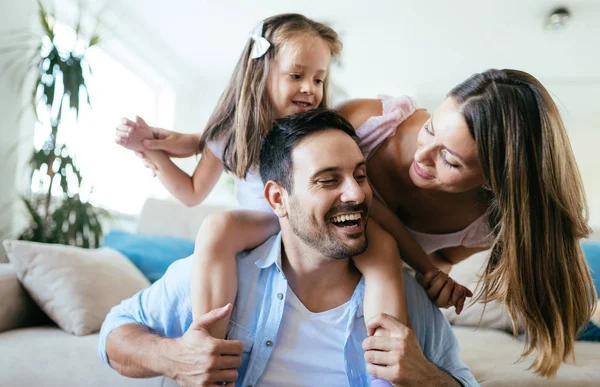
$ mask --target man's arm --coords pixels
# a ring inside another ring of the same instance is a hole
[[[214,339],[208,332],[208,326],[228,316],[232,308],[231,304],[212,311],[191,322],[191,314],[189,290],[191,260],[189,258],[173,263],[162,278],[146,289],[139,292],[110,311],[100,331],[99,350],[101,357],[121,374],[131,377],[147,377],[164,375],[176,380],[180,386],[196,386],[219,382],[234,382],[237,378],[237,369],[241,364],[242,343],[238,341]]]
[[[109,358],[106,353],[107,340],[113,331],[126,324],[138,324],[144,326],[154,333],[160,336],[179,337],[183,335],[191,323],[191,311],[189,297],[191,258],[187,258],[175,262],[170,266],[164,276],[148,288],[144,289],[112,308],[106,317],[100,331],[98,348],[101,358],[109,364]]]
[[[171,351],[174,340],[170,338],[162,337],[153,333],[146,327],[136,324],[127,324],[117,328],[111,332],[106,341],[106,351],[109,360],[109,364],[118,372],[123,375],[134,378],[144,378],[162,375],[173,377],[168,374],[171,368],[169,365],[170,359],[167,353]]]
[[[106,347],[110,365],[121,374],[130,377],[141,378],[164,375],[177,381],[180,386],[193,386],[209,384],[220,382],[234,382],[238,376],[236,368],[240,366],[242,362],[240,355],[243,350],[243,345],[238,341],[216,339],[210,336],[208,329],[210,325],[228,316],[231,311],[231,303],[222,308],[216,309],[202,316],[194,322],[182,337],[177,339],[158,336],[146,327],[136,324],[126,324],[114,330],[108,337]]]

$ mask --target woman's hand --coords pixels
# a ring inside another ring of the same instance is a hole
[[[416,278],[417,280],[425,290],[428,296],[438,307],[447,308],[454,305],[457,315],[462,312],[467,297],[472,297],[473,295],[471,291],[464,286],[459,284],[446,274],[440,270],[432,270],[423,275],[417,274]]]
[[[136,122],[124,118],[121,125],[116,128],[115,137],[115,142],[129,149],[140,152],[147,150],[158,150],[163,151],[170,157],[177,157],[184,158],[192,156],[198,153],[199,134],[186,134],[149,126],[140,117],[136,117]]]

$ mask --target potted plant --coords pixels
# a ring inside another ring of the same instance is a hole
[[[88,37],[82,32],[81,13],[74,31],[76,43],[65,48],[56,38],[56,20],[53,14],[38,0],[38,9],[42,32],[41,36],[32,34],[18,35],[25,38],[18,42],[22,50],[13,50],[13,63],[22,59],[23,51],[35,44],[35,54],[23,77],[23,84],[33,71],[36,76],[31,92],[31,104],[39,123],[38,130],[45,130],[47,138],[41,147],[34,149],[30,161],[32,186],[40,187],[22,197],[24,203],[31,220],[28,227],[21,233],[19,239],[47,243],[57,243],[89,248],[99,246],[103,235],[102,219],[108,216],[107,211],[94,206],[82,198],[81,191],[83,176],[67,146],[59,141],[59,134],[64,114],[74,114],[78,119],[80,110],[80,101],[85,97],[85,102],[91,109],[90,97],[87,91],[87,80],[92,74],[90,66],[86,59],[87,50],[101,41],[97,33],[93,33]]]

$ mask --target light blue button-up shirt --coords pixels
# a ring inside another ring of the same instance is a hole
[[[259,384],[273,348],[277,343],[277,337],[284,309],[288,284],[281,267],[281,234],[271,238],[256,249],[238,255],[238,293],[231,317],[228,338],[243,342],[242,364],[238,369],[239,376],[235,386],[255,386]],[[122,325],[132,323],[144,325],[160,336],[181,337],[192,323],[190,295],[190,276],[192,264],[192,256],[172,264],[163,277],[148,288],[141,291],[113,308],[107,316],[100,331],[99,352],[103,360],[108,363],[106,352],[106,340],[111,331]],[[428,298],[425,292],[410,275],[406,274],[404,279],[410,319],[415,333],[426,357],[438,367],[451,375],[465,386],[479,386],[471,373],[460,359],[459,346],[450,326],[438,309]],[[345,358],[345,369],[349,387],[369,387],[370,376],[366,371],[362,341],[367,337],[362,308],[365,282],[361,279],[350,300],[350,318],[346,326],[344,350]]]

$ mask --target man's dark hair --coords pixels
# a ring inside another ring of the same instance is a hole
[[[260,154],[260,174],[264,184],[271,180],[285,188],[288,192],[292,192],[292,152],[296,145],[309,135],[329,129],[340,130],[347,134],[357,142],[358,138],[351,124],[340,114],[333,110],[317,109],[298,113],[276,120],[271,129],[264,139]]]

